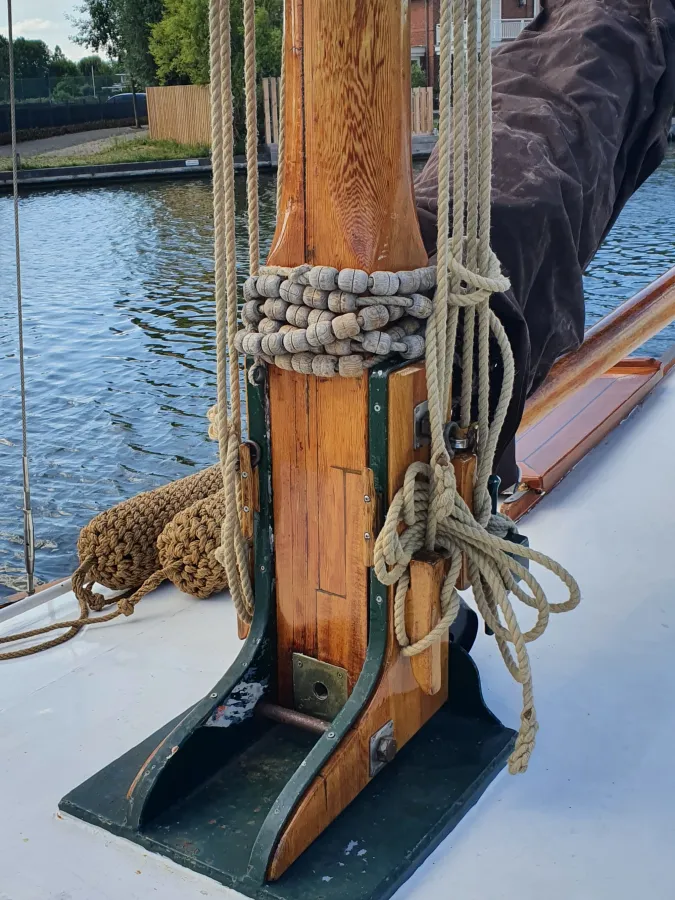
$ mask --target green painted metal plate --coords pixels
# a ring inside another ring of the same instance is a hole
[[[278,794],[314,743],[315,737],[284,726],[270,726],[253,719],[236,729],[202,729],[213,753],[222,753],[224,764],[203,786],[158,816],[137,833],[124,822],[125,806],[120,801],[139,767],[163,732],[156,734],[81,785],[61,802],[61,810],[130,839],[257,900],[387,900],[467,812],[503,765],[513,743],[514,732],[501,725],[483,705],[477,671],[469,657],[458,647],[450,653],[455,702],[446,704],[277,882],[260,886],[246,876],[249,854],[262,822],[271,811]]]

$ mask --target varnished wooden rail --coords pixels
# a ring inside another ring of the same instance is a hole
[[[662,276],[594,325],[586,334],[582,346],[576,351],[568,354],[557,361],[545,381],[526,403],[520,430],[530,427],[595,378],[602,375],[649,339],[675,320],[675,266]]]

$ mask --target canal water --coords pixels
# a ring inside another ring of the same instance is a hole
[[[70,574],[77,565],[76,544],[79,529],[97,513],[130,496],[191,473],[216,461],[216,446],[206,435],[205,412],[214,403],[215,387],[211,189],[208,181],[152,182],[131,185],[33,193],[20,201],[30,456],[39,580],[48,581]],[[589,325],[675,264],[675,157],[673,153],[630,202],[588,271],[586,282]],[[11,199],[0,196],[0,598],[23,587],[21,440]],[[263,249],[269,244],[274,223],[275,183],[268,176],[261,183]],[[246,255],[244,183],[239,180],[240,254],[242,277]],[[673,327],[647,345],[646,350],[657,355],[675,340]]]

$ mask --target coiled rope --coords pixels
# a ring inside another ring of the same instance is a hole
[[[421,653],[444,636],[458,613],[460,600],[456,585],[463,557],[467,560],[469,578],[478,609],[494,635],[508,671],[522,685],[523,703],[519,733],[508,767],[512,773],[525,771],[534,746],[537,724],[527,643],[542,635],[552,614],[572,610],[581,600],[575,580],[561,565],[535,550],[519,546],[517,555],[537,563],[558,576],[569,592],[566,602],[550,603],[537,580],[513,558],[514,544],[505,539],[514,526],[502,516],[492,516],[487,481],[493,469],[496,447],[513,391],[514,361],[507,335],[489,305],[491,295],[510,287],[490,246],[490,216],[492,151],[491,0],[465,4],[465,0],[441,0],[440,94],[437,289],[426,331],[426,372],[431,434],[431,463],[414,463],[407,471],[402,489],[395,496],[375,545],[374,569],[381,583],[396,586],[394,609],[395,633],[405,655]],[[211,0],[211,46],[218,381],[218,409],[228,409],[228,416],[211,415],[218,436],[227,504],[219,559],[225,567],[238,615],[249,622],[253,611],[253,596],[247,562],[248,550],[239,521],[241,498],[236,472],[241,431],[238,350],[235,341],[237,322],[236,269],[234,241],[234,181],[229,29],[230,0]],[[405,601],[410,582],[409,563],[419,550],[440,552],[449,562],[441,594],[441,620],[423,639],[411,644],[405,629]],[[444,426],[452,414],[453,367],[462,317],[460,425],[467,428],[474,419],[474,371],[477,375],[476,419],[478,434],[478,455],[473,512],[458,493],[450,450],[444,440]],[[253,0],[244,0],[250,274],[259,273],[257,199],[255,42]],[[503,373],[502,383],[491,415],[490,379],[491,343],[499,350]],[[521,631],[510,596],[536,610],[536,622],[528,632]],[[277,212],[281,214],[284,123],[283,98],[280,122]],[[319,373],[314,359],[298,360],[304,371]],[[450,226],[450,155],[452,159],[452,230]],[[282,64],[281,95],[285,99],[285,72]],[[258,349],[260,334],[247,341]],[[287,340],[292,350],[297,335]],[[247,322],[250,335],[256,322]]]
[[[531,671],[526,645],[542,635],[552,614],[571,610],[580,602],[580,590],[571,575],[550,557],[519,545],[518,555],[537,563],[557,575],[569,592],[566,602],[550,604],[539,582],[513,558],[514,544],[504,539],[511,524],[503,516],[492,516],[487,481],[493,468],[496,445],[512,395],[514,375],[513,354],[505,330],[489,306],[490,294],[510,287],[490,246],[490,196],[492,164],[490,26],[491,0],[482,0],[478,30],[478,4],[470,4],[466,17],[463,0],[441,0],[441,20],[438,230],[438,285],[426,335],[426,373],[431,433],[431,463],[414,463],[406,473],[403,487],[395,496],[375,545],[374,564],[377,577],[383,584],[396,585],[394,608],[395,631],[404,655],[412,656],[424,651],[445,635],[458,613],[460,600],[456,585],[464,554],[475,602],[487,625],[494,633],[502,657],[513,678],[522,685],[523,705],[515,748],[509,760],[510,773],[525,772],[534,747],[537,724]],[[458,493],[450,451],[444,441],[444,424],[451,416],[453,366],[461,315],[463,328],[460,424],[466,428],[473,419],[473,373],[477,370],[478,461],[472,512]],[[411,645],[405,627],[405,601],[410,582],[409,565],[414,555],[422,549],[439,552],[450,561],[441,592],[441,620],[427,636]],[[490,335],[502,356],[503,379],[494,411],[490,419]],[[528,632],[521,631],[510,596],[536,610],[536,622]],[[450,144],[453,158],[453,220],[450,234]],[[454,84],[451,72],[451,57],[454,61]],[[451,91],[453,115],[450,123]]]

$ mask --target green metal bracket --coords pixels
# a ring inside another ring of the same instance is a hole
[[[321,738],[250,716],[253,708],[227,722],[228,727],[205,727],[222,707],[235,708],[251,688],[272,697],[276,690],[276,640],[272,540],[272,507],[268,409],[265,386],[248,386],[250,438],[260,446],[260,509],[255,518],[255,577],[256,609],[249,637],[229,671],[201,702],[70,793],[60,804],[62,810],[131,840],[258,900],[386,900],[471,807],[503,764],[512,746],[514,733],[503,727],[484,705],[476,669],[461,648],[450,646],[451,699],[302,855],[277,882],[265,883],[266,873],[284,827],[311,784],[356,721],[377,686],[385,656],[388,630],[386,592],[371,570],[369,590],[369,637],[365,663],[350,697]],[[388,377],[400,364],[372,370],[369,377],[369,461],[378,495],[387,499]],[[354,839],[367,853],[345,854]],[[381,829],[382,820],[397,821],[397,829]]]

